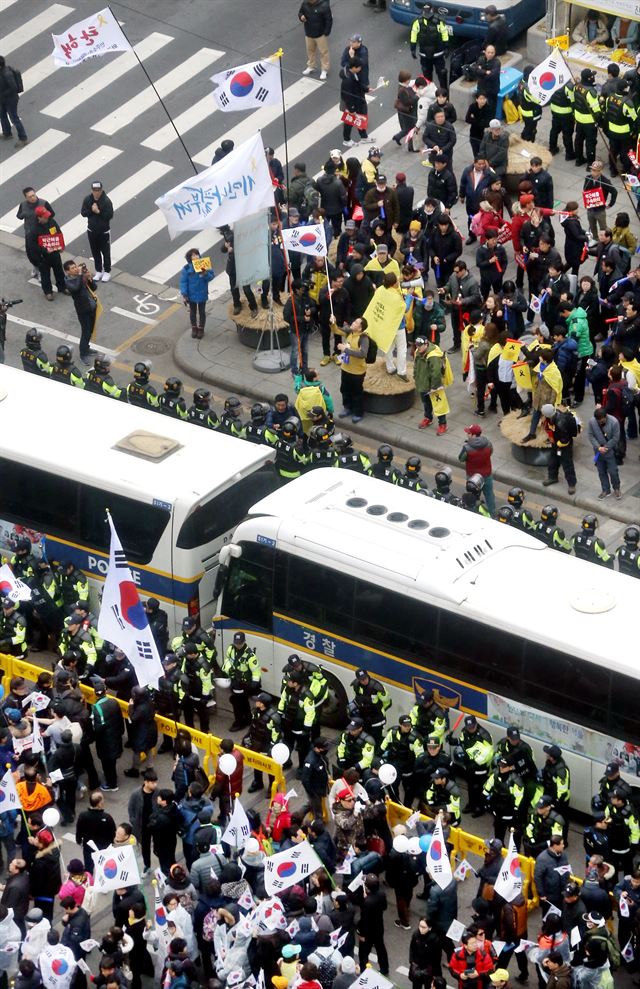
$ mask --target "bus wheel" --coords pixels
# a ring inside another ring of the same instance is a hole
[[[321,725],[333,729],[344,729],[349,720],[349,716],[347,711],[348,699],[346,691],[343,685],[337,677],[325,669],[323,671],[328,683],[329,692],[327,698],[321,707],[320,720]]]

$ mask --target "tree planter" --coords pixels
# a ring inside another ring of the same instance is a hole
[[[511,452],[514,459],[518,462],[528,466],[545,467],[550,463],[552,452],[552,447],[545,432],[539,428],[535,439],[526,444],[522,444],[522,438],[527,434],[531,421],[531,416],[522,419],[518,418],[520,412],[513,412],[503,418],[500,427],[503,436],[511,442]]]
[[[384,360],[379,360],[367,367],[364,384],[364,408],[366,412],[385,415],[389,415],[407,410],[413,406],[415,398],[415,389],[411,366],[407,372],[410,381],[406,382],[396,374],[392,375],[387,374]]]
[[[255,351],[258,347],[258,343],[262,330],[267,329],[262,338],[259,350],[265,350],[270,349],[270,340],[268,318],[268,310],[259,309],[256,318],[252,317],[245,299],[241,313],[233,315],[233,304],[228,304],[228,317],[235,324],[239,340],[243,345]],[[277,340],[281,349],[288,348],[290,344],[288,324],[282,320],[282,307],[274,303],[274,324]]]

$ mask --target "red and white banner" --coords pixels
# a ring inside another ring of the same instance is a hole
[[[602,188],[597,187],[593,189],[583,191],[583,203],[586,208],[600,208],[605,206],[605,197]]]
[[[64,250],[66,246],[62,232],[58,233],[50,234],[43,234],[38,236],[38,245],[49,253]]]
[[[56,67],[73,67],[90,58],[117,51],[130,51],[131,47],[111,10],[107,7],[93,15],[74,24],[61,35],[52,35],[54,46],[52,54]]]
[[[368,126],[368,115],[351,113],[350,111],[345,110],[342,114],[341,119],[343,123],[356,127],[359,130],[366,130]]]

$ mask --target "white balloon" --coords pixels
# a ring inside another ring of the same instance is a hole
[[[420,844],[420,840],[418,836],[414,836],[409,839],[409,845],[408,850],[411,855],[420,855],[422,851]]]
[[[218,765],[221,772],[228,776],[232,775],[238,766],[235,757],[230,753],[224,753],[219,757]]]
[[[400,853],[404,853],[409,851],[410,844],[408,839],[406,835],[396,835],[393,840],[393,847],[396,852]]]
[[[290,751],[287,745],[281,742],[278,742],[272,748],[271,753],[271,757],[278,765],[283,766],[288,760],[290,755]]]
[[[55,827],[59,824],[61,817],[59,810],[55,807],[49,807],[43,811],[42,817],[44,825],[51,828]]]
[[[379,767],[378,774],[380,782],[384,785],[391,785],[397,780],[397,770],[392,764],[384,764]]]
[[[244,849],[245,853],[257,853],[260,849],[260,845],[258,839],[252,836],[247,839]]]

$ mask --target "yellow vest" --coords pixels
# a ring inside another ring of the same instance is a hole
[[[309,412],[314,406],[318,406],[322,408],[326,411],[326,403],[320,387],[313,384],[302,386],[295,401],[295,408],[300,418],[305,434],[308,434],[312,422]]]
[[[471,338],[468,331],[471,323],[463,328],[461,335],[461,352],[462,364],[463,370],[466,366],[468,354]],[[482,324],[474,326],[475,332],[473,338],[477,343],[484,335],[484,325]]]
[[[622,360],[620,356],[618,359],[621,366],[625,368],[625,370],[632,372],[636,379],[639,388],[640,386],[640,364],[635,357],[632,361],[628,361]]]
[[[399,283],[400,279],[400,268],[398,263],[394,258],[390,258],[389,263],[383,267],[380,264],[377,257],[368,262],[364,270],[367,271],[373,271],[386,273],[391,272],[395,274]]]
[[[341,364],[341,369],[348,373],[359,375],[366,373],[366,360],[362,357],[356,357],[351,353],[349,356],[349,361],[345,364]],[[359,350],[360,346],[361,332],[349,332],[345,337],[345,343],[350,349]]]
[[[487,365],[488,365],[501,354],[503,348],[501,343],[497,342],[492,346],[489,352],[487,360]]]
[[[563,388],[563,383],[561,374],[555,363],[550,363],[541,374],[543,378],[555,393],[555,398],[554,403],[556,407],[561,403]],[[533,373],[539,374],[540,363]]]

